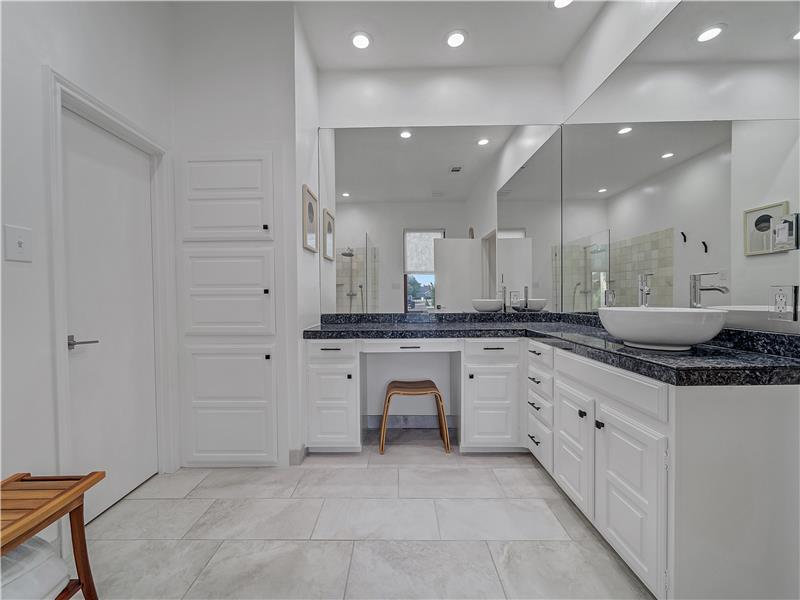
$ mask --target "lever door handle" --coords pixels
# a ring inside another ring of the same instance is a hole
[[[75,340],[75,336],[73,334],[69,334],[67,338],[67,344],[68,350],[73,350],[77,345],[98,344],[100,340],[81,340],[79,341]]]

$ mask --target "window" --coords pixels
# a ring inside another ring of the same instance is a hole
[[[406,312],[421,312],[435,306],[434,244],[434,239],[443,239],[445,235],[445,229],[432,229],[428,230],[405,230],[403,242],[404,246],[404,286],[405,308]]]

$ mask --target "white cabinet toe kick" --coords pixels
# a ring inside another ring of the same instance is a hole
[[[449,407],[457,427],[460,452],[529,451],[656,598],[716,598],[799,597],[798,556],[800,488],[800,386],[675,386],[607,365],[532,339],[467,339],[357,340],[305,340],[307,446],[310,451],[360,451],[366,422],[366,365],[369,354],[388,354],[402,364],[401,354],[450,353]]]

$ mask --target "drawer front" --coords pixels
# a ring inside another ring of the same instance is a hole
[[[368,353],[407,353],[430,352],[453,352],[460,351],[462,347],[460,340],[454,339],[396,339],[392,340],[362,340],[362,351]]]
[[[529,413],[528,418],[527,445],[529,449],[536,458],[550,474],[553,470],[553,432],[534,416]]]
[[[587,387],[593,388],[603,393],[603,395],[623,403],[645,414],[664,422],[668,422],[668,406],[669,388],[668,384],[599,363],[559,349],[555,355],[555,370],[569,377]]]
[[[528,340],[528,352],[530,364],[542,366],[552,369],[554,362],[554,348],[550,346],[532,340]]]
[[[356,352],[355,342],[351,340],[326,340],[322,341],[307,341],[307,355],[309,359],[330,359],[334,360],[346,358],[351,359],[355,356]]]
[[[493,339],[471,340],[465,341],[464,351],[466,356],[470,359],[475,359],[481,363],[488,362],[518,363],[520,356],[520,349],[519,340],[515,338],[505,338],[503,339]]]
[[[528,392],[527,401],[528,410],[529,414],[535,416],[550,428],[553,424],[553,403],[549,400],[546,399],[529,390]]]
[[[529,366],[527,375],[528,385],[529,389],[538,395],[548,399],[553,398],[553,376],[551,373]]]

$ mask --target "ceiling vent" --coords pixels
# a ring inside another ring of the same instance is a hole
[[[440,198],[444,197],[444,192],[440,191],[433,191],[431,195],[432,195],[433,198]]]
[[[462,166],[451,166],[450,169],[450,173],[460,173],[462,170]]]

